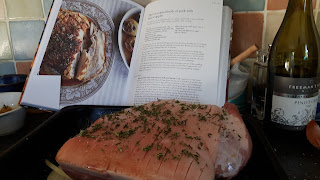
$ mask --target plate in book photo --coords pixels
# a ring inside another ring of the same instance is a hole
[[[124,63],[129,70],[131,59],[134,48],[136,37],[138,30],[141,9],[136,7],[131,9],[123,16],[123,17],[120,23],[120,24],[118,32],[118,42],[120,53]]]
[[[113,62],[114,48],[113,36],[115,27],[113,22],[108,13],[95,4],[82,0],[64,0],[62,3],[47,49],[42,62],[39,74],[44,74],[61,75],[60,104],[71,104],[85,100],[97,92],[101,88],[108,77]]]

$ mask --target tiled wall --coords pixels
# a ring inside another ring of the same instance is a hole
[[[53,0],[0,0],[0,75],[7,74],[28,74],[33,56],[39,41],[45,22],[48,12]],[[288,1],[289,0],[224,0],[225,4],[230,6],[234,11],[234,17],[233,36],[231,52],[231,56],[234,57],[253,44],[257,44],[261,48],[266,48],[272,41],[282,21]],[[316,19],[317,27],[320,28],[320,4],[320,0],[313,0],[315,19]],[[253,55],[245,61],[250,64],[254,59],[255,55]],[[144,0],[134,0],[139,2]]]
[[[288,2],[288,0],[224,0],[224,3],[230,6],[234,11],[234,29],[231,52],[231,56],[234,57],[240,53],[253,44],[257,44],[261,48],[267,49],[269,44],[271,44],[279,28],[284,16]],[[313,0],[314,13],[317,27],[320,28],[320,15],[319,11],[320,9],[319,0]],[[245,61],[252,63],[255,57],[255,54],[253,54]]]
[[[9,74],[28,74],[29,72],[31,63],[44,27],[47,16],[53,0],[0,0],[0,75]]]

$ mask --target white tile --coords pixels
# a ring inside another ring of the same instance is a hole
[[[7,26],[5,22],[0,22],[0,59],[12,59],[12,53],[11,51],[9,39],[7,30]]]
[[[4,5],[2,0],[0,0],[0,19],[5,19],[5,10]]]
[[[44,17],[41,3],[41,0],[5,0],[5,4],[7,9],[7,12],[9,19],[24,18],[42,18]]]
[[[267,49],[269,44],[272,44],[274,38],[282,22],[285,12],[268,12],[267,17],[265,29],[265,40],[262,48]]]
[[[11,37],[13,45],[14,54],[14,58],[19,60],[23,59],[24,60],[28,60],[33,59],[35,53],[44,27],[44,21],[16,21],[14,22],[10,22],[10,27]]]

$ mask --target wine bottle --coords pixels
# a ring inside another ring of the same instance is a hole
[[[315,25],[313,13],[312,0],[289,0],[285,15],[281,25],[273,41],[269,56],[267,75],[267,89],[266,119],[272,125],[279,128],[289,130],[303,130],[306,126],[308,122],[315,118],[318,95],[318,89],[320,66],[319,58],[320,54],[319,47],[319,36]]]

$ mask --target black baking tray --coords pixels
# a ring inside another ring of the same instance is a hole
[[[45,158],[57,165],[57,164],[54,158],[59,149],[67,140],[80,132],[80,130],[87,127],[102,115],[112,113],[123,109],[127,107],[103,106],[82,106],[76,105],[72,106],[66,107],[56,113],[30,133],[20,140],[14,145],[9,148],[0,155],[0,179],[46,179],[51,171],[51,169],[45,165]],[[253,153],[248,163],[245,167],[234,179],[249,180],[275,180],[279,179],[284,180],[289,179],[281,166],[262,130],[257,122],[249,117],[244,119],[253,142]]]

